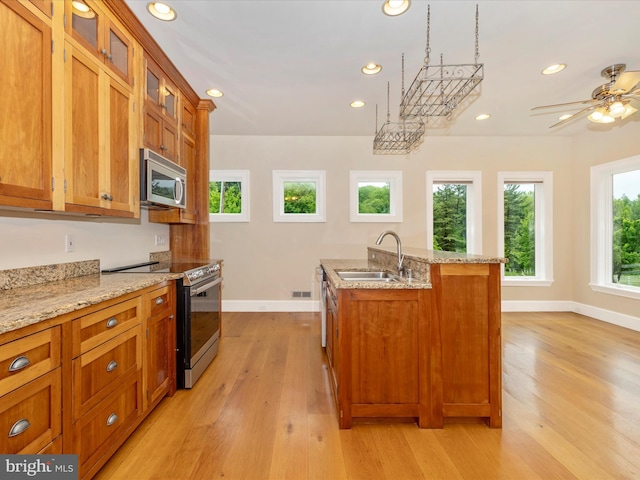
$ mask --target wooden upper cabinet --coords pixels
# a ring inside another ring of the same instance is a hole
[[[182,114],[181,121],[182,133],[195,139],[196,133],[195,134],[196,125],[196,107],[191,104],[188,100],[186,100],[184,95],[180,96],[183,99],[182,104]]]
[[[52,209],[52,29],[48,21],[16,1],[0,0],[0,24],[2,28],[2,66],[0,70],[0,83],[3,87],[4,112],[0,121],[0,204],[20,207]]]
[[[95,59],[84,54],[81,50],[67,43],[66,82],[67,99],[65,117],[65,179],[66,183],[65,210],[77,212],[126,216],[134,216],[139,205],[135,200],[137,190],[134,186],[137,182],[135,148],[130,138],[132,118],[132,94],[128,88],[105,71]]]
[[[49,17],[53,17],[53,4],[52,0],[30,0],[30,2],[46,15]]]
[[[133,40],[110,19],[108,14],[101,10],[97,2],[76,0],[66,2],[66,32],[80,45],[106,65],[117,75],[129,85],[133,85]]]
[[[145,90],[144,113],[144,145],[159,154],[174,162],[178,162],[179,152],[179,134],[177,126],[178,112],[178,90],[153,60],[147,57],[145,61]]]

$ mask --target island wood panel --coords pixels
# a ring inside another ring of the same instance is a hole
[[[427,291],[423,290],[363,290],[355,289],[339,291],[338,349],[340,361],[336,362],[339,380],[338,387],[339,420],[341,428],[349,428],[354,417],[401,417],[418,418],[419,426],[425,426],[430,423],[427,405],[428,345],[420,340],[421,336],[426,334],[428,327]]]
[[[500,303],[499,264],[443,264],[432,266],[431,274],[437,303],[434,307],[434,323],[431,335],[438,339],[438,348],[431,353],[435,355],[434,364],[439,364],[440,386],[432,389],[432,411],[437,424],[441,424],[444,417],[479,417],[488,418],[491,427],[501,427],[501,380]]]

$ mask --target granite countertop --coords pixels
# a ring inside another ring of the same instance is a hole
[[[395,266],[397,262],[397,247],[371,246],[367,248],[367,259],[322,259],[320,262],[332,283],[337,289],[417,289],[432,288],[429,265],[433,264],[470,263],[508,263],[506,258],[481,255],[464,254],[452,252],[435,251],[410,247],[402,249],[404,267],[412,270],[413,278],[410,280],[403,278],[396,282],[364,281],[344,281],[337,275],[336,271],[346,270],[359,271],[388,271],[395,274]]]
[[[342,280],[336,272],[345,270],[356,271],[392,271],[383,266],[367,260],[355,259],[322,259],[320,262],[331,282],[338,289],[418,289],[433,288],[429,280],[417,277],[410,280],[403,278],[395,282],[365,281],[350,281]]]
[[[122,295],[143,289],[163,281],[181,278],[182,274],[173,273],[131,274],[122,273],[105,275],[92,274],[5,290],[0,290],[0,334],[14,330],[46,320],[115,298]]]

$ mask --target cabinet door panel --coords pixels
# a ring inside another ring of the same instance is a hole
[[[175,351],[169,347],[170,341],[173,337],[172,332],[174,328],[173,318],[168,315],[153,318],[148,321],[148,329],[147,352],[146,361],[149,368],[148,373],[147,380],[148,402],[153,403],[168,387],[172,377],[172,353]]]
[[[66,203],[100,207],[100,190],[99,181],[100,177],[99,132],[100,125],[99,118],[100,113],[99,96],[99,80],[100,72],[98,67],[92,60],[69,47],[72,52],[71,58],[67,60],[67,93],[70,100],[67,105],[67,133],[66,170],[71,173],[66,175],[67,184]]]
[[[112,197],[110,208],[128,211],[132,200],[132,193],[130,173],[130,137],[129,92],[116,82],[110,81],[110,106],[109,153],[109,193]]]
[[[0,124],[0,196],[15,197],[45,201],[48,205],[31,205],[44,208],[51,205],[51,127],[52,123],[51,102],[51,42],[52,36],[50,27],[18,2],[0,1],[0,15],[2,54],[2,67],[0,71],[0,82],[3,86],[3,114]],[[18,203],[11,203],[2,198],[1,203],[23,206]]]
[[[132,46],[131,42],[125,34],[111,23],[107,32],[108,56],[106,57],[107,63],[114,72],[129,84],[132,84],[132,67],[133,63]]]
[[[167,158],[172,161],[177,161],[178,151],[178,143],[177,130],[175,126],[171,124],[164,120],[162,130],[162,143],[161,148],[162,150],[161,154]]]
[[[145,106],[144,131],[144,137],[143,142],[145,146],[162,155],[162,149],[160,148],[162,144],[162,118],[158,113],[149,107],[147,102]]]

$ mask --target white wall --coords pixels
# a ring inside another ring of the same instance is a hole
[[[169,229],[168,225],[148,223],[148,214],[146,210],[142,211],[140,219],[134,220],[125,219],[91,218],[51,214],[0,210],[0,270],[32,266],[99,259],[103,268],[135,263],[148,260],[150,252],[169,250]],[[69,253],[65,252],[65,234],[75,235],[76,251]],[[166,236],[167,245],[163,247],[155,246],[155,234]]]
[[[321,258],[366,258],[366,245],[372,245],[379,233],[390,227],[401,236],[404,246],[426,248],[426,219],[425,190],[427,170],[481,170],[483,195],[483,249],[485,254],[497,254],[497,172],[519,170],[553,170],[554,200],[557,207],[554,213],[555,281],[551,287],[504,287],[504,300],[529,300],[563,301],[572,299],[572,246],[574,235],[571,207],[573,195],[571,154],[572,142],[566,137],[427,137],[419,151],[408,156],[372,155],[372,137],[279,137],[211,136],[211,162],[215,169],[248,169],[251,173],[251,223],[211,223],[211,255],[224,259],[225,301],[257,300],[289,301],[293,290],[318,290],[314,271]],[[273,223],[272,218],[272,172],[276,169],[327,170],[327,223]],[[349,223],[349,170],[385,170],[403,170],[404,220],[401,224]]]

